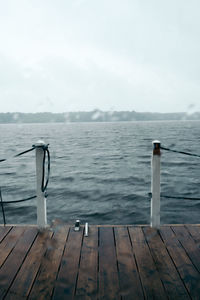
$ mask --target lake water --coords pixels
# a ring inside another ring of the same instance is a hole
[[[78,218],[83,222],[89,222],[89,224],[148,224],[150,217],[150,199],[148,195],[150,191],[152,140],[159,139],[163,146],[178,150],[200,154],[200,121],[175,121],[171,122],[137,122],[105,123],[77,123],[55,124],[0,124],[0,159],[5,158],[9,160],[0,163],[0,184],[4,201],[15,200],[35,195],[35,160],[34,151],[17,158],[11,158],[17,153],[30,148],[37,140],[41,139],[50,144],[49,148],[51,155],[51,174],[49,183],[47,204],[49,224],[55,219],[69,223],[73,222]],[[200,158],[182,155],[177,153],[167,152],[163,150],[161,158],[161,192],[170,196],[200,197]],[[200,223],[200,201],[168,199],[162,198],[161,203],[161,223]],[[35,200],[26,202],[5,205],[6,223],[36,223],[36,213]],[[0,223],[4,222],[0,213]]]

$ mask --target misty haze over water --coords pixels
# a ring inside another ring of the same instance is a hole
[[[39,113],[23,113],[19,112],[13,113],[0,113],[0,124],[13,123],[59,123],[82,122],[115,122],[138,121],[154,121],[177,120],[200,120],[200,112],[191,111],[175,113],[157,113],[129,111],[103,111],[99,109],[96,109],[92,111],[66,112],[60,113],[41,112]]]

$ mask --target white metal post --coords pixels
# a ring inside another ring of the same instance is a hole
[[[153,146],[152,160],[152,164],[151,168],[152,172],[151,179],[151,191],[152,195],[151,202],[151,227],[153,227],[158,228],[160,225],[160,155],[161,157],[160,148],[160,141],[155,140],[155,141],[152,142]]]
[[[47,146],[46,145],[43,141],[39,141],[33,146],[35,146],[36,152],[36,178],[37,182],[36,186],[37,204],[37,223],[38,227],[43,228],[47,226],[47,222],[46,205],[46,200],[44,192],[42,190],[43,170],[43,166],[44,152],[43,147]]]

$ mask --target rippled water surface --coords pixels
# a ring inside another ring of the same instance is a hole
[[[112,123],[81,123],[59,124],[18,124],[0,125],[0,158],[8,158],[6,162],[0,163],[0,184],[4,201],[15,200],[35,195],[35,160],[34,151],[17,158],[12,158],[16,153],[28,149],[40,138],[48,143],[51,154],[51,175],[48,190],[48,222],[57,219],[67,222],[74,222],[75,219],[80,218],[82,222],[86,221],[92,224],[148,224],[150,215],[150,200],[147,193],[150,193],[152,140],[159,139],[164,146],[183,151],[200,154],[200,121],[175,121],[171,122],[146,122]],[[162,151],[161,162],[161,189],[162,193],[173,196],[200,197],[200,158]],[[200,217],[200,201],[166,199],[162,198],[161,203],[161,223],[199,223]],[[7,223],[36,223],[36,216],[35,199],[29,202],[16,204],[8,204],[5,207]]]

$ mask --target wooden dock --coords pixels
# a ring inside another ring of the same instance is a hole
[[[72,226],[66,225],[59,225],[41,232],[35,226],[0,226],[0,299],[12,300],[29,299],[105,299],[200,299],[200,225],[186,225],[162,226],[159,230],[153,229],[148,226],[89,226],[89,236],[85,238],[83,227],[79,232],[75,232]]]

